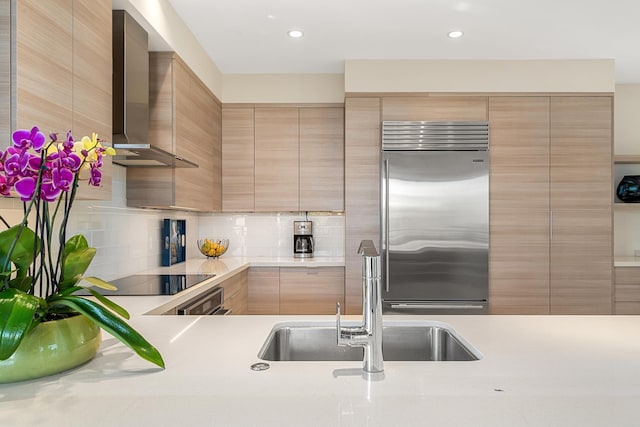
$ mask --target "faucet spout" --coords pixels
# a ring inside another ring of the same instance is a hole
[[[341,327],[341,315],[340,304],[337,305],[337,344],[341,346],[364,347],[363,370],[367,373],[383,373],[382,336],[382,319],[381,282],[381,259],[372,240],[363,240],[360,244],[358,251],[363,257],[363,268],[362,272],[363,292],[363,322],[360,326],[352,327]]]

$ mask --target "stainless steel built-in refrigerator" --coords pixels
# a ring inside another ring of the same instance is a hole
[[[424,314],[428,313],[457,314],[484,314],[487,308],[488,282],[488,122],[383,122],[381,212],[381,225],[383,268],[383,312],[389,313]]]

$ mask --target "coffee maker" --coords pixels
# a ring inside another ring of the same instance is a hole
[[[309,258],[313,257],[313,246],[312,225],[312,221],[294,221],[293,251],[295,258]]]

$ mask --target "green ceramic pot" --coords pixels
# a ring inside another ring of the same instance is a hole
[[[93,358],[101,344],[101,331],[99,325],[81,314],[64,319],[41,323],[24,338],[15,353],[8,359],[0,362],[0,383],[14,382],[38,378],[62,372],[78,366]]]

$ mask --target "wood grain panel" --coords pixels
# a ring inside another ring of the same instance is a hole
[[[243,315],[248,313],[248,274],[247,270],[245,270],[220,283],[220,285],[224,290],[224,308],[232,310],[231,314],[238,315]]]
[[[610,207],[612,196],[612,101],[610,97],[552,97],[551,102],[551,177],[553,184],[551,188],[551,209],[602,209]]]
[[[616,303],[621,302],[640,302],[640,268],[632,267],[614,267],[615,299]]]
[[[452,97],[438,96],[436,97],[382,97],[382,120],[386,121],[391,120],[439,121],[487,121],[487,97],[481,96],[458,96]]]
[[[280,268],[280,314],[336,314],[336,303],[340,302],[344,306],[344,269],[340,267],[325,267],[321,268]]]
[[[224,212],[238,212],[253,211],[254,207],[254,108],[228,108],[222,107],[222,208]]]
[[[490,194],[489,309],[492,314],[549,314],[549,99],[545,97],[491,97],[489,101],[490,143]]]
[[[0,142],[0,149],[3,150],[8,146],[11,140],[12,125],[11,122],[11,10],[11,1],[2,1],[0,4]]]
[[[610,208],[600,210],[553,210],[550,275],[551,279],[550,314],[612,314],[612,221]]]
[[[380,241],[379,225],[380,202],[380,98],[346,98],[345,103],[345,298],[344,313],[349,314],[358,314],[362,312],[362,288],[361,273],[362,269],[361,258],[356,252],[360,241],[364,239],[372,239],[375,243]]]
[[[620,315],[636,315],[640,314],[640,301],[631,301],[625,302],[621,301],[617,301],[615,304],[615,314]]]
[[[96,133],[104,145],[110,145],[112,138],[112,22],[111,0],[74,0],[73,9],[73,52],[72,129],[76,139]],[[110,157],[104,156],[103,162],[101,187],[89,187],[86,182],[82,182],[77,195],[78,199],[93,199],[110,200],[112,195],[112,165]]]
[[[16,116],[17,128],[30,128],[37,124],[46,135],[54,131],[64,136],[72,124],[72,92],[73,70],[72,38],[73,18],[73,0],[22,0],[16,2]]]
[[[299,209],[303,211],[344,211],[344,108],[300,108],[299,113],[299,126],[300,138],[299,142],[300,158],[300,192]]]
[[[299,211],[299,206],[299,125],[298,108],[255,108],[255,211]]]
[[[213,148],[212,169],[213,177],[212,192],[212,204],[213,210],[217,212],[222,211],[222,117],[222,108],[221,104],[213,94],[210,94],[209,105],[208,111],[210,118]]]
[[[280,297],[279,293],[280,281],[279,267],[251,267],[248,271],[248,314],[257,315],[276,315],[280,313]]]

